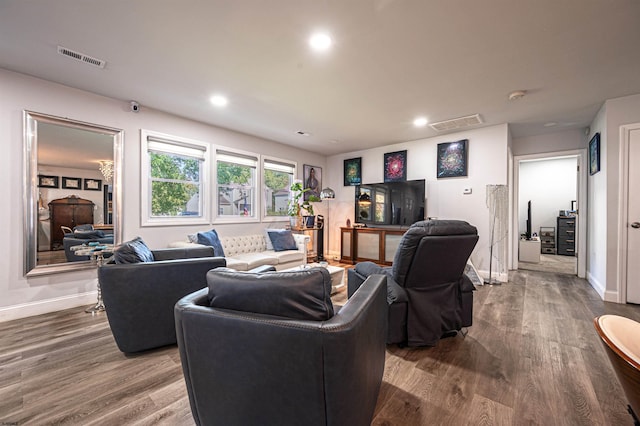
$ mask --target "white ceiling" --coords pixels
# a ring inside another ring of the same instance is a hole
[[[183,0],[55,0],[1,0],[0,5],[0,66],[124,101],[135,100],[148,107],[322,153],[333,154],[438,135],[431,127],[413,128],[412,120],[421,114],[433,122],[479,113],[487,125],[510,123],[514,138],[588,126],[605,99],[640,93],[640,2],[636,0],[464,0]],[[320,55],[309,50],[307,38],[317,28],[330,32],[335,43],[331,50]],[[101,69],[58,55],[58,45],[107,61],[105,69]],[[229,106],[218,110],[207,100],[214,92],[228,95]],[[517,101],[506,100],[512,90],[527,90],[527,96]],[[296,135],[297,130],[309,132],[310,136]]]

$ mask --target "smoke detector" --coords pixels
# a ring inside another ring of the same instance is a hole
[[[517,100],[523,98],[526,94],[527,92],[524,90],[518,90],[511,92],[508,97],[509,100],[512,101]]]

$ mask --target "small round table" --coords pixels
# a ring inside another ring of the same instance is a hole
[[[90,256],[92,261],[95,261],[98,267],[102,267],[104,263],[104,259],[105,255],[113,254],[114,244],[101,244],[93,245],[90,243],[71,247],[71,251],[77,256]],[[92,313],[104,311],[105,307],[102,298],[100,283],[98,279],[97,288],[97,301],[95,305],[86,309],[85,313]]]

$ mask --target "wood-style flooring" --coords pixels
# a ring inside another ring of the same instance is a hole
[[[458,336],[441,340],[436,347],[415,349],[388,346],[384,377],[373,421],[373,425],[632,425],[624,396],[592,324],[594,316],[609,313],[623,315],[640,321],[640,306],[605,303],[585,281],[568,275],[530,271],[511,272],[509,283],[498,286],[482,286],[476,291],[474,301],[474,322],[466,337]],[[104,314],[91,315],[78,308],[0,324],[0,425],[193,425],[177,348],[173,346],[126,357],[116,347]],[[344,291],[333,296],[338,304],[343,302],[346,296]]]

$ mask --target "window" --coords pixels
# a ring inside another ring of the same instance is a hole
[[[141,168],[142,194],[142,201],[145,205],[142,210],[142,225],[158,225],[194,223],[208,223],[206,204],[206,195],[203,187],[207,174],[206,164],[207,156],[207,144],[176,137],[142,130],[143,163]]]
[[[290,187],[293,182],[296,171],[296,164],[281,160],[266,158],[263,161],[263,218],[270,218],[287,217],[287,211],[288,203],[290,196]]]
[[[256,183],[258,159],[255,155],[216,149],[216,194],[217,218],[222,219],[257,219],[257,201],[256,193],[257,187]]]

